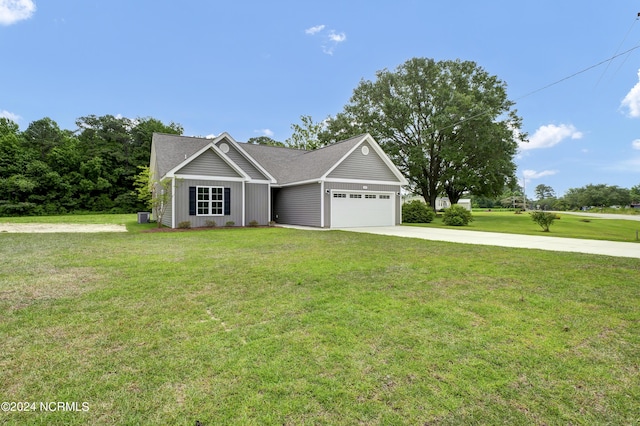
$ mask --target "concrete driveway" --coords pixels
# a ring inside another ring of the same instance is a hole
[[[535,236],[475,231],[456,229],[429,228],[410,226],[390,226],[388,227],[375,227],[343,228],[339,230],[346,231],[384,235],[468,244],[473,244],[519,248],[536,249],[554,251],[585,253],[621,257],[640,258],[640,243],[603,241],[553,237],[547,236]]]
[[[636,221],[640,221],[640,215],[615,214],[605,213],[578,212],[555,211],[553,212],[560,215],[567,214],[571,215],[589,217],[605,219],[628,220]]]

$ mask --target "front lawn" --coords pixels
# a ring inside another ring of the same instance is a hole
[[[578,216],[559,213],[560,219],[554,221],[550,228],[550,232],[543,232],[541,227],[535,223],[527,212],[516,214],[512,212],[473,211],[473,220],[468,226],[454,227],[443,225],[441,217],[437,217],[433,222],[426,224],[404,224],[410,226],[440,227],[440,228],[508,233],[530,235],[548,236],[587,239],[605,240],[627,242],[636,242],[636,232],[640,230],[640,221],[620,219],[602,219],[585,216]]]
[[[89,234],[0,234],[0,354],[2,401],[78,402],[79,411],[1,412],[0,424],[196,424],[324,424],[328,425],[381,424],[635,424],[640,418],[640,300],[638,259],[465,245],[333,231],[321,232],[274,228],[155,233]]]

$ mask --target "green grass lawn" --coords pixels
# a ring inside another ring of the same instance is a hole
[[[377,424],[637,424],[640,420],[640,293],[638,285],[640,266],[638,259],[465,245],[333,231],[321,232],[274,228],[155,233],[47,234],[0,234],[0,389],[2,401],[87,402],[87,412],[0,412],[0,424],[196,424],[324,424],[328,425]],[[149,227],[127,223],[131,230]]]
[[[640,221],[620,219],[602,219],[585,216],[578,216],[559,213],[560,219],[554,221],[550,228],[550,232],[543,232],[541,227],[534,222],[528,213],[515,214],[514,212],[501,212],[473,211],[473,221],[468,226],[460,227],[451,227],[443,224],[441,217],[437,217],[434,221],[428,224],[405,224],[410,226],[438,227],[452,229],[499,232],[518,234],[560,237],[590,239],[630,242],[636,242],[636,232],[640,230]]]

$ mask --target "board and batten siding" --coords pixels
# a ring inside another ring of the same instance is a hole
[[[371,180],[384,181],[389,182],[398,181],[398,179],[376,152],[369,144],[365,142],[356,149],[337,166],[327,177],[329,178]],[[368,154],[364,156],[362,148],[365,147],[368,149]]]
[[[237,172],[215,153],[211,150],[207,150],[176,172],[176,174],[205,176],[228,177],[241,177],[241,175]]]
[[[206,180],[180,179],[176,184],[176,192],[174,197],[175,213],[175,225],[177,226],[180,222],[189,221],[192,227],[202,227],[207,226],[206,220],[214,220],[217,226],[224,226],[227,222],[231,221],[235,222],[235,226],[242,226],[242,213],[243,187],[242,182],[232,182],[217,180]],[[230,197],[230,215],[203,216],[189,215],[189,187],[194,187],[197,186],[215,186],[231,188]]]
[[[356,183],[325,182],[324,205],[324,213],[325,227],[331,227],[331,190],[337,190],[371,192],[392,192],[395,199],[395,223],[400,225],[402,216],[401,205],[401,198],[399,194],[401,189],[400,185],[362,184]]]
[[[267,184],[259,184],[247,183],[245,186],[246,197],[245,212],[245,225],[249,225],[251,221],[257,221],[259,225],[267,225],[270,220],[270,209],[269,200],[270,186]]]
[[[277,223],[319,227],[321,226],[320,214],[321,194],[321,185],[317,183],[303,185],[286,187],[278,189],[274,199],[274,214],[273,218]]]
[[[248,160],[241,154],[238,151],[232,144],[224,140],[217,143],[218,148],[222,143],[227,143],[229,150],[226,154],[231,160],[253,179],[260,180],[268,180],[267,176],[266,176],[261,172]]]

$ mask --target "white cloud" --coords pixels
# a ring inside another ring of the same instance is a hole
[[[611,167],[607,167],[606,170],[612,170],[617,172],[621,172],[635,174],[640,174],[640,157],[633,157],[635,158],[630,158],[619,162]]]
[[[28,19],[32,16],[36,9],[35,3],[31,0],[0,0],[0,25],[11,25],[22,20]]]
[[[258,133],[262,133],[261,134],[270,138],[273,138],[274,134],[274,132],[270,129],[266,128],[264,129],[257,130],[254,132]]]
[[[314,36],[318,34],[322,37],[322,44],[321,46],[322,50],[325,54],[332,55],[339,44],[345,42],[347,38],[346,34],[343,32],[339,32],[339,33],[332,29],[325,32],[326,25],[319,25],[317,26],[311,27],[305,30],[305,33],[309,35]]]
[[[209,134],[204,137],[207,139],[214,139],[218,136],[214,134]]]
[[[0,117],[6,118],[17,123],[17,122],[22,118],[18,115],[5,110],[0,110]]]
[[[546,170],[538,172],[539,171],[531,170],[524,170],[523,173],[525,179],[528,180],[538,179],[542,177],[554,175],[558,173],[556,170]]]
[[[311,27],[305,30],[305,33],[310,35],[314,35],[319,32],[323,30],[325,27],[325,25],[320,25],[312,27]]]
[[[580,139],[583,137],[583,133],[578,131],[573,125],[562,124],[558,126],[552,124],[548,125],[542,126],[529,138],[529,143],[520,143],[521,150],[528,150],[553,147],[562,141],[567,138],[574,139]]]
[[[632,148],[636,150],[640,150],[640,139],[637,139],[632,142]]]
[[[640,81],[630,90],[622,101],[621,106],[628,108],[628,116],[634,118],[640,118]],[[640,79],[640,69],[638,73],[639,81]]]
[[[344,33],[336,33],[333,31],[331,31],[328,37],[330,41],[338,43],[344,42],[346,39],[346,34]]]

